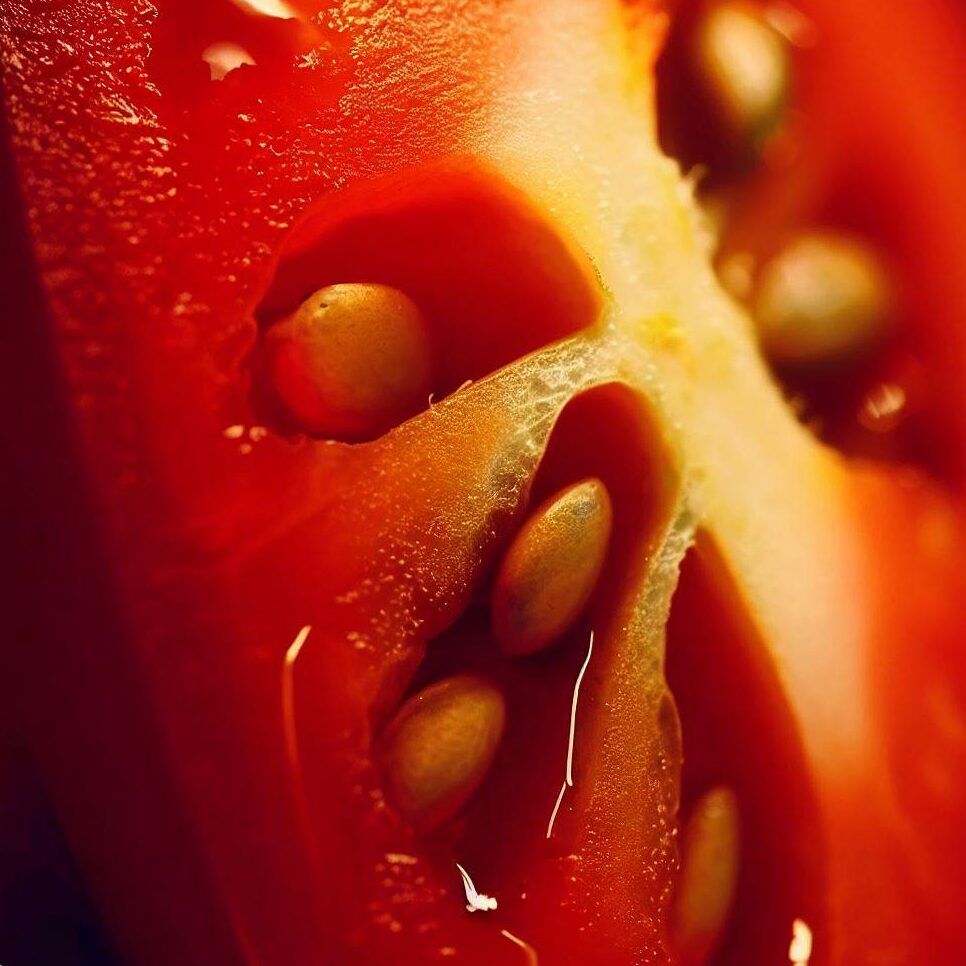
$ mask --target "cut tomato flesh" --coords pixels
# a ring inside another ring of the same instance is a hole
[[[201,18],[172,0],[159,9],[17,10],[3,19],[11,149],[71,418],[78,484],[90,495],[96,527],[75,535],[80,559],[100,563],[98,609],[71,597],[68,580],[40,582],[39,646],[11,655],[34,751],[120,949],[137,962],[557,962],[668,963],[682,753],[677,715],[664,675],[665,627],[684,554],[696,538],[710,569],[684,579],[685,616],[671,617],[671,643],[683,641],[682,708],[692,682],[698,711],[682,732],[701,734],[742,695],[689,676],[695,638],[708,631],[755,699],[736,725],[736,743],[776,727],[750,764],[727,748],[725,773],[763,826],[749,859],[786,831],[792,886],[773,895],[760,955],[787,958],[774,944],[802,916],[816,929],[816,962],[850,962],[874,941],[901,958],[934,934],[940,962],[949,919],[916,917],[950,866],[943,848],[957,799],[905,784],[911,745],[891,706],[910,722],[919,706],[872,670],[915,622],[899,602],[885,604],[875,528],[854,504],[905,505],[888,481],[867,482],[796,423],[757,353],[746,318],[717,285],[689,189],[654,143],[650,73],[664,18],[651,4],[479,0],[439,7],[341,5],[320,17],[242,19],[227,3]],[[438,378],[424,409],[377,439],[357,446],[299,435],[280,423],[253,378],[266,327],[320,287],[341,282],[394,285],[425,312]],[[485,606],[491,576],[529,507],[587,476],[602,480],[614,504],[614,536],[597,589],[556,648],[523,660],[499,652]],[[507,701],[506,736],[488,777],[458,817],[425,834],[388,804],[373,741],[407,695],[447,675],[486,674]],[[227,30],[258,62],[209,81],[200,55]],[[738,885],[737,912],[748,918],[762,866]],[[867,853],[898,822],[905,835],[881,862]],[[497,908],[475,908],[457,862]],[[714,771],[696,753],[685,798]],[[852,922],[862,903],[881,912],[859,933]],[[920,524],[895,516],[894,548]],[[895,886],[916,859],[924,863],[898,901]],[[956,624],[936,607],[929,636]],[[41,513],[41,494],[19,493],[27,513]],[[945,579],[956,558],[948,549],[934,563]]]

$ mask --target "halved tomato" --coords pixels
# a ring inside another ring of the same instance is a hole
[[[68,841],[123,958],[144,963],[661,963],[718,953],[722,962],[950,962],[964,888],[956,823],[963,813],[960,517],[953,501],[917,476],[854,466],[799,426],[759,353],[748,317],[718,283],[691,188],[656,145],[652,69],[668,20],[657,4],[603,0],[246,4],[11,7],[1,15],[11,194],[20,199],[27,238],[6,263],[18,325],[5,367],[17,526],[12,605],[25,634],[6,654],[16,714]],[[685,826],[685,874],[679,876],[679,825]]]

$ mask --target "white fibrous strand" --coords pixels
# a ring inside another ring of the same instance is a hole
[[[478,892],[470,876],[461,864],[455,863],[462,879],[466,898],[466,908],[468,912],[479,912],[493,911],[498,907],[497,899]]]
[[[594,631],[591,629],[587,654],[577,676],[573,692],[571,709],[567,756],[566,774],[549,820],[546,835],[547,839],[551,838],[554,824],[567,788],[574,786],[573,771],[573,763],[577,710],[580,687],[592,656],[594,640]]]

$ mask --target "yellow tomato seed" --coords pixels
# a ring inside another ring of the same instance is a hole
[[[271,383],[275,394],[299,428],[311,434],[348,441],[370,440],[425,406],[431,387],[431,345],[425,320],[416,305],[399,290],[379,284],[355,283],[326,286],[312,294],[294,313],[272,327],[266,335]]]
[[[762,267],[753,304],[753,311],[764,351],[773,361],[789,364],[816,363],[832,361],[854,354],[878,339],[888,324],[891,301],[890,285],[883,269],[874,253],[859,241],[830,232],[801,234]]]
[[[493,628],[498,641],[506,652],[514,654],[532,653],[548,645],[564,633],[580,615],[596,585],[605,560],[612,524],[611,502],[604,484],[598,479],[588,479],[568,487],[537,508],[518,533],[506,553],[495,582],[492,604]]]
[[[739,1],[716,3],[711,7],[699,25],[695,35],[697,66],[720,109],[735,129],[753,136],[765,133],[776,123],[787,95],[791,68],[787,41],[756,8]]]
[[[387,796],[394,807],[417,826],[424,829],[438,826],[461,810],[476,792],[488,772],[501,740],[505,722],[505,702],[499,690],[485,679],[472,675],[459,675],[430,685],[406,701],[377,742],[377,756],[383,767]]]
[[[738,805],[734,793],[726,787],[716,787],[704,794],[695,805],[683,829],[681,870],[672,912],[672,927],[676,949],[681,962],[687,966],[697,966],[707,961],[724,932],[732,906],[737,885],[740,862],[740,835]]]

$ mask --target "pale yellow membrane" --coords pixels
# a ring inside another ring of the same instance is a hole
[[[812,755],[833,769],[843,769],[864,744],[868,698],[856,665],[864,630],[862,598],[855,579],[857,551],[840,497],[839,462],[797,424],[761,358],[750,321],[721,288],[704,253],[707,242],[690,187],[655,144],[652,94],[646,72],[627,58],[625,25],[618,5],[599,0],[550,6],[543,11],[539,30],[567,39],[561,44],[532,44],[508,75],[517,79],[478,145],[503,172],[554,215],[590,257],[612,302],[597,348],[615,375],[646,394],[682,468],[687,504],[697,527],[706,529],[718,543],[789,686]]]

